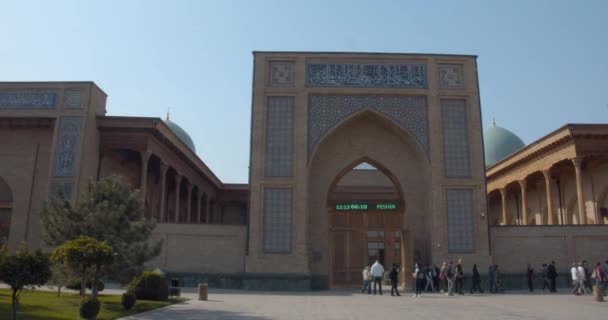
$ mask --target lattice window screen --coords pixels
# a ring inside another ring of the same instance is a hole
[[[290,253],[292,241],[292,205],[293,193],[291,188],[264,188],[264,195],[263,228],[263,251],[266,253]]]
[[[291,177],[293,164],[293,121],[294,97],[267,97],[266,138],[265,176],[270,177]]]
[[[474,249],[474,219],[473,196],[473,191],[469,189],[452,189],[446,191],[446,200],[448,224],[448,252],[472,252]]]
[[[466,105],[464,100],[441,100],[442,116],[443,138],[445,173],[446,177],[453,178],[465,178],[471,176],[469,153],[468,130]]]

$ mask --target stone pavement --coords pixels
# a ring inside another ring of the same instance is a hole
[[[530,319],[563,319],[590,320],[605,319],[608,315],[608,302],[595,302],[591,296],[575,296],[565,293],[551,294],[540,294],[514,293],[495,295],[470,295],[449,297],[436,294],[429,294],[419,298],[414,298],[409,294],[399,297],[366,295],[353,291],[291,292],[258,292],[211,289],[208,301],[197,301],[193,290],[182,295],[193,300],[126,318],[123,320],[184,320],[207,319],[211,320],[226,319],[249,320],[284,319],[395,319],[454,320],[489,319],[493,320]]]

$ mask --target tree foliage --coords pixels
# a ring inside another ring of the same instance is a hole
[[[154,221],[145,219],[143,203],[139,191],[131,191],[128,185],[118,176],[108,176],[96,182],[89,182],[86,189],[74,206],[60,197],[54,197],[46,204],[41,216],[44,228],[44,239],[50,245],[58,245],[82,235],[87,235],[99,241],[105,241],[113,248],[116,255],[113,263],[106,270],[105,275],[111,279],[125,284],[144,269],[144,263],[160,253],[162,241],[152,242],[148,240],[155,226]]]
[[[12,305],[13,319],[16,319],[16,315],[19,302],[19,295],[25,286],[40,286],[46,283],[51,276],[50,264],[48,256],[44,254],[41,250],[31,251],[24,247],[22,247],[13,254],[9,254],[6,246],[3,246],[0,254],[0,280],[10,286],[12,293]]]
[[[81,295],[84,295],[87,273],[91,273],[93,277],[92,282],[92,287],[93,297],[97,297],[97,283],[103,266],[113,263],[114,253],[112,247],[105,242],[100,242],[88,236],[79,236],[78,238],[68,241],[56,248],[51,257],[54,262],[63,264],[68,266],[81,277]]]

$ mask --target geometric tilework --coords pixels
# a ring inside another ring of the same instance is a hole
[[[62,199],[70,201],[71,200],[73,191],[74,183],[68,182],[67,183],[61,182],[52,182],[51,185],[51,195],[56,196]]]
[[[60,118],[57,143],[56,148],[54,164],[54,177],[72,177],[74,174],[74,168],[79,141],[83,117],[68,116]]]
[[[364,110],[374,111],[384,115],[399,125],[413,136],[428,155],[429,147],[429,135],[427,101],[426,96],[351,96],[339,95],[335,96],[321,95],[310,95],[309,99],[308,118],[308,155],[312,157],[312,152],[323,137],[333,128],[352,114]]]
[[[264,188],[263,226],[263,251],[266,253],[290,253],[292,244],[292,202],[293,196],[291,188]]]
[[[22,91],[0,91],[0,109],[26,108],[35,109],[54,109],[55,107],[57,94],[55,92],[47,90],[26,90]]]
[[[66,108],[81,108],[85,93],[84,91],[80,91],[70,90],[65,92],[64,99],[64,104]]]
[[[294,64],[293,62],[269,62],[269,66],[270,86],[294,86],[294,76],[293,72]]]
[[[309,63],[307,66],[307,86],[312,87],[344,87],[389,88],[427,88],[426,65],[422,64],[373,64],[351,63]]]
[[[294,97],[282,96],[272,96],[267,98],[266,135],[265,177],[291,177],[293,164],[293,147]]]
[[[447,217],[448,223],[448,252],[472,252],[474,249],[473,241],[474,237],[474,226],[473,191],[470,189],[447,189],[446,194]]]
[[[449,178],[467,178],[471,176],[471,171],[469,157],[469,150],[468,133],[466,105],[464,100],[441,100],[441,105],[443,137],[444,161],[445,176]]]
[[[463,88],[463,69],[462,65],[455,65],[443,64],[439,65],[440,87],[446,89],[458,89]]]

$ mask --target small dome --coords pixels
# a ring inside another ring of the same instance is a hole
[[[497,163],[525,146],[524,142],[517,135],[506,129],[496,126],[494,122],[492,126],[484,131],[484,152],[486,167],[489,167]]]
[[[168,119],[164,120],[165,124],[177,135],[179,139],[183,142],[195,153],[196,153],[196,151],[195,146],[193,141],[187,132],[178,125],[167,118]]]

